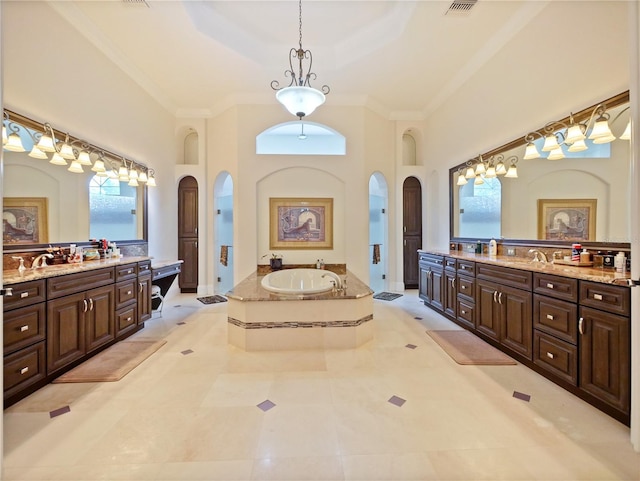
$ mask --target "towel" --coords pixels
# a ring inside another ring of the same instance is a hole
[[[372,263],[374,264],[378,264],[380,261],[380,244],[373,244],[373,256]]]
[[[220,255],[220,262],[223,266],[227,266],[228,264],[228,247],[227,245],[223,245],[221,246]]]

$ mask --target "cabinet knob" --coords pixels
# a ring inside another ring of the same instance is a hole
[[[26,374],[29,370],[29,368],[27,367],[25,367],[21,369],[20,372],[21,375]]]
[[[130,289],[128,292],[127,290],[127,295],[131,295],[132,293],[132,292]]]
[[[23,325],[25,326],[21,326],[20,331],[21,332],[25,332],[29,330],[29,326],[27,325]]]
[[[466,314],[466,311],[465,310],[461,310],[461,314]]]
[[[553,357],[555,357],[553,353],[549,352],[547,352],[546,355],[548,358],[553,359],[555,358]]]
[[[27,298],[29,295],[29,293],[27,292],[23,292],[20,294],[20,298]]]
[[[594,294],[593,297],[596,300],[603,300],[603,296],[600,294]]]
[[[132,320],[131,316],[130,318],[129,316],[127,319],[128,322]]]
[[[549,320],[554,320],[554,316],[550,314],[547,314],[546,317]]]
[[[554,285],[551,283],[547,283],[546,287],[550,289],[554,289]]]
[[[462,290],[466,290],[466,286],[464,285],[462,285],[460,286]]]

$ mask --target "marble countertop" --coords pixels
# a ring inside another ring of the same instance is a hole
[[[278,294],[268,291],[261,286],[261,281],[264,276],[255,272],[246,278],[224,295],[228,298],[241,301],[272,301],[295,300],[325,300],[348,299],[357,299],[368,295],[372,295],[373,291],[353,274],[348,271],[346,275],[339,275],[342,281],[346,280],[347,286],[344,290],[335,292],[331,291],[316,294],[304,295],[288,295]]]
[[[518,257],[500,255],[494,256],[483,254],[466,253],[457,251],[425,250],[420,250],[421,253],[438,255],[460,259],[470,260],[476,262],[514,268],[518,269],[579,279],[609,284],[628,286],[631,277],[629,271],[621,272],[617,272],[613,269],[607,268],[581,267],[562,264],[555,264],[551,261],[546,263],[538,262],[533,262],[529,259]]]
[[[20,272],[16,269],[3,272],[3,283],[5,286],[23,282],[43,279],[92,270],[150,260],[152,269],[156,269],[183,262],[182,260],[155,260],[147,256],[133,256],[127,257],[86,261],[81,263],[63,264],[52,265],[42,268],[32,269],[28,268],[24,271]]]

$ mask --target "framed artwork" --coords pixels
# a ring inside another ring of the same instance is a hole
[[[538,199],[538,239],[572,241],[595,241],[597,199]]]
[[[47,198],[42,197],[5,197],[3,200],[3,240],[4,244],[40,244],[48,242],[48,208]]]
[[[333,249],[333,198],[270,198],[270,249]]]

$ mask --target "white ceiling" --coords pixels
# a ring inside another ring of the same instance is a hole
[[[275,103],[270,84],[275,79],[286,87],[289,49],[298,47],[298,0],[229,0],[223,1],[111,0],[107,1],[54,1],[49,4],[126,72],[164,107],[178,116],[207,116],[216,114],[234,103]],[[429,0],[415,1],[389,0],[302,0],[302,45],[313,52],[313,71],[318,75],[313,87],[320,88],[324,83],[332,89],[326,101],[338,104],[365,104],[389,118],[421,118],[433,111],[547,5],[548,1],[510,1],[480,0],[468,13],[446,14],[453,1]]]

